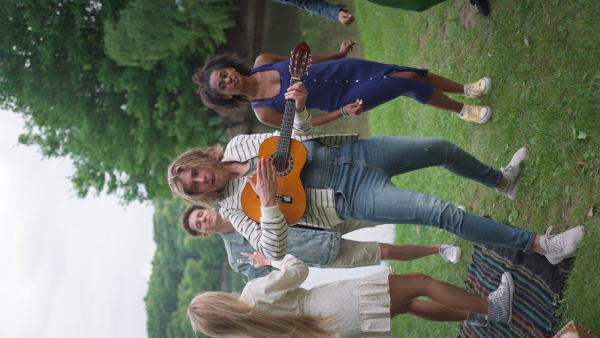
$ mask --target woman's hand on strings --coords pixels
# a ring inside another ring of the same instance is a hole
[[[258,195],[261,202],[261,207],[271,207],[276,205],[276,200],[277,184],[275,167],[270,164],[268,160],[264,158],[259,158],[257,165],[256,181],[251,177],[247,177],[247,179],[255,193]]]

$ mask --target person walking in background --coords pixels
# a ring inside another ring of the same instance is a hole
[[[406,10],[419,12],[424,11],[430,8],[448,0],[366,0],[366,1],[382,6]],[[489,5],[488,0],[469,0],[470,5],[476,6],[478,13],[483,16],[487,16],[489,13]]]
[[[344,9],[344,4],[333,5],[326,1],[322,0],[272,0],[279,3],[296,6],[301,9],[328,19],[334,21],[338,21],[347,27],[356,20],[353,15]],[[411,11],[421,12],[448,0],[365,0],[367,1],[382,6]],[[489,5],[488,0],[469,0],[469,3],[477,8],[478,14],[483,16],[487,16],[489,12]]]
[[[345,5],[343,4],[333,5],[326,1],[322,0],[272,0],[275,2],[295,6],[301,9],[328,19],[333,21],[337,21],[345,26],[349,26],[355,21],[355,17],[349,12],[344,9]]]

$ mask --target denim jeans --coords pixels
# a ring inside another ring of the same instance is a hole
[[[322,189],[333,189],[336,193],[336,211],[340,218],[376,223],[427,225],[445,230],[459,237],[472,242],[526,250],[530,248],[535,238],[535,233],[515,228],[489,219],[464,212],[452,204],[427,194],[410,191],[395,186],[391,181],[392,177],[416,170],[434,166],[439,166],[457,175],[477,182],[491,188],[497,187],[502,179],[502,173],[483,163],[455,145],[441,138],[423,138],[380,136],[345,143],[337,147],[328,147],[316,140],[304,142],[309,152],[309,160],[302,173],[302,181],[305,188]]]

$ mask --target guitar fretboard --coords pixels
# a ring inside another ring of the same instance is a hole
[[[292,134],[295,111],[295,101],[291,99],[287,99],[281,129],[274,160],[273,163],[275,165],[276,171],[281,172],[287,168],[287,160],[290,148],[290,142]],[[292,77],[290,81],[290,87],[299,81],[301,79]]]

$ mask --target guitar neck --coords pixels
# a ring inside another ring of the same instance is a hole
[[[291,99],[287,99],[284,114],[283,120],[280,131],[279,141],[277,147],[277,151],[278,155],[287,155],[289,152],[289,147],[293,129],[293,125],[295,114],[295,101]],[[290,87],[301,79],[292,77],[290,81]]]

